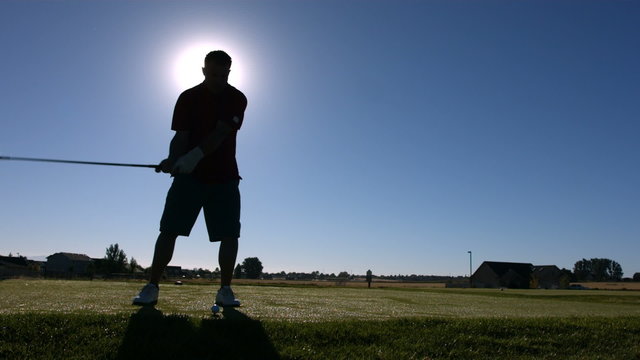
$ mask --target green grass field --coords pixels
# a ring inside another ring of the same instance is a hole
[[[640,291],[598,291],[391,288],[375,289],[340,287],[236,286],[235,291],[244,304],[239,310],[225,309],[221,315],[214,318],[209,311],[215,289],[213,285],[161,285],[160,302],[155,308],[132,307],[129,302],[143,284],[132,282],[31,280],[0,280],[0,359],[72,359],[180,358],[191,359],[405,359],[640,359]]]

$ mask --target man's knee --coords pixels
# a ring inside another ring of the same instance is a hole
[[[178,233],[170,231],[161,231],[160,234],[160,236],[168,238],[176,238],[180,235]]]
[[[164,242],[162,243],[169,242],[175,242],[178,236],[180,236],[176,233],[168,232],[160,232],[160,233],[157,240],[159,242]]]
[[[238,238],[236,237],[221,236],[217,236],[209,239],[211,240],[209,241],[214,242],[229,243],[233,243],[238,241]]]

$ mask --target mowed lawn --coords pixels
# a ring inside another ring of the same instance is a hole
[[[258,320],[280,320],[304,322],[338,320],[375,320],[414,317],[479,318],[581,317],[588,316],[610,317],[627,316],[640,316],[640,292],[630,291],[560,290],[434,289],[387,288],[373,289],[341,287],[235,286],[236,296],[244,302],[241,311],[248,317]],[[31,313],[114,314],[130,314],[138,310],[130,303],[143,284],[135,282],[42,280],[0,280],[0,314]],[[208,317],[217,287],[213,285],[176,285],[168,283],[160,286],[160,299],[156,308],[166,315],[175,314],[203,317]]]
[[[640,292],[632,291],[459,289],[314,287],[239,285],[234,288],[244,305],[237,310],[227,309],[215,318],[210,311],[216,287],[202,284],[161,284],[160,299],[156,308],[135,308],[129,304],[143,283],[132,282],[40,280],[17,279],[0,281],[0,358],[134,358],[138,357],[215,359],[250,358],[321,359],[327,358],[398,359],[510,358],[640,359]]]

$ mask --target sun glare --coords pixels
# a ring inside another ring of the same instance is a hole
[[[243,70],[241,56],[232,49],[221,44],[205,43],[197,43],[184,48],[178,55],[174,64],[174,79],[180,91],[190,88],[201,83],[204,79],[202,72],[202,68],[204,65],[204,59],[207,53],[214,50],[225,50],[232,58],[232,62],[231,71],[229,77],[229,83],[239,88],[243,88],[242,76]]]

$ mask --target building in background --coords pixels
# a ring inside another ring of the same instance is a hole
[[[0,279],[15,277],[27,276],[31,277],[40,275],[40,267],[38,263],[30,260],[23,256],[0,256]]]
[[[532,267],[531,284],[531,288],[550,289],[557,289],[561,288],[561,279],[563,275],[561,271],[557,266],[553,265],[536,265]]]
[[[485,261],[480,266],[474,273],[471,280],[473,286],[480,288],[529,288],[533,265],[528,263],[495,262]]]
[[[93,266],[93,262],[91,258],[84,254],[79,254],[60,252],[61,253],[56,253],[47,257],[46,270],[46,276],[60,277],[89,276]]]

